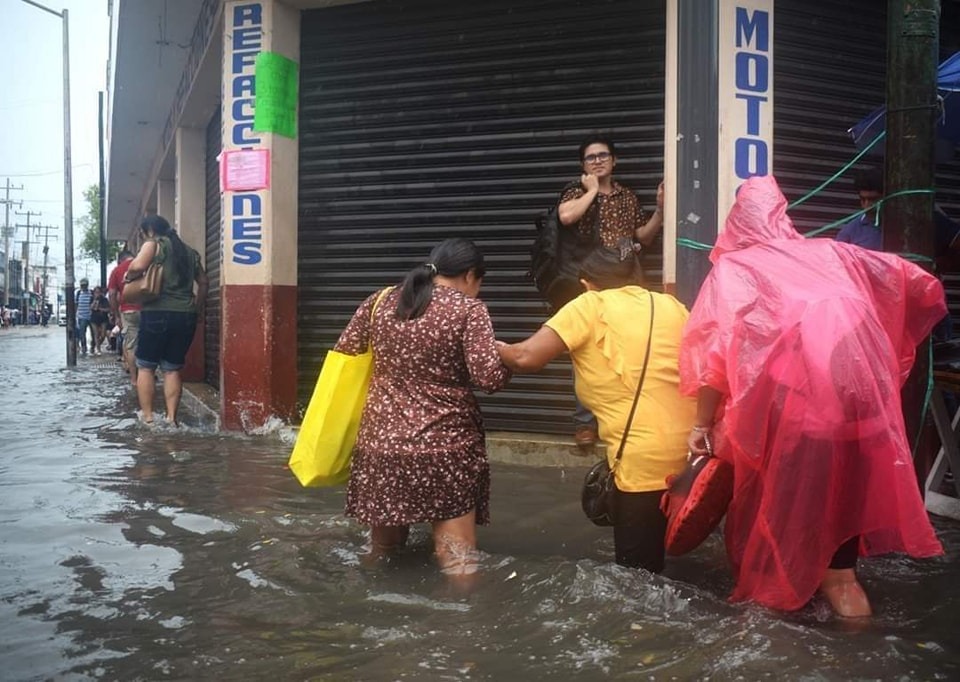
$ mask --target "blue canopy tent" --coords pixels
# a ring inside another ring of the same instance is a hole
[[[935,143],[935,157],[938,162],[953,160],[960,143],[960,51],[950,57],[939,66],[937,84],[940,106],[938,116],[937,137]],[[861,151],[869,146],[885,129],[885,107],[879,107],[848,130],[857,148]],[[883,145],[878,143],[872,148],[870,153],[883,155]]]

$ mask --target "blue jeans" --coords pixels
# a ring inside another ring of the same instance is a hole
[[[83,353],[87,353],[87,331],[90,325],[90,319],[78,318],[77,321],[77,336]]]

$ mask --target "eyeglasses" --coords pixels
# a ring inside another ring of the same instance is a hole
[[[586,155],[584,158],[584,162],[589,163],[602,162],[606,162],[612,158],[612,154],[609,152],[601,152],[599,153]]]

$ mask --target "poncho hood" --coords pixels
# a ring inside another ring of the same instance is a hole
[[[755,176],[745,181],[738,191],[737,199],[726,220],[724,229],[718,237],[709,259],[715,264],[720,256],[726,253],[777,240],[802,240],[803,238],[796,230],[787,214],[788,203],[773,176]]]

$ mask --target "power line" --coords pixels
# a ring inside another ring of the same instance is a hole
[[[63,169],[59,169],[54,171],[37,172],[31,173],[0,173],[0,176],[9,177],[36,177],[63,174]],[[83,164],[78,164],[71,167],[74,169],[93,166],[95,164],[89,163],[85,163]]]

